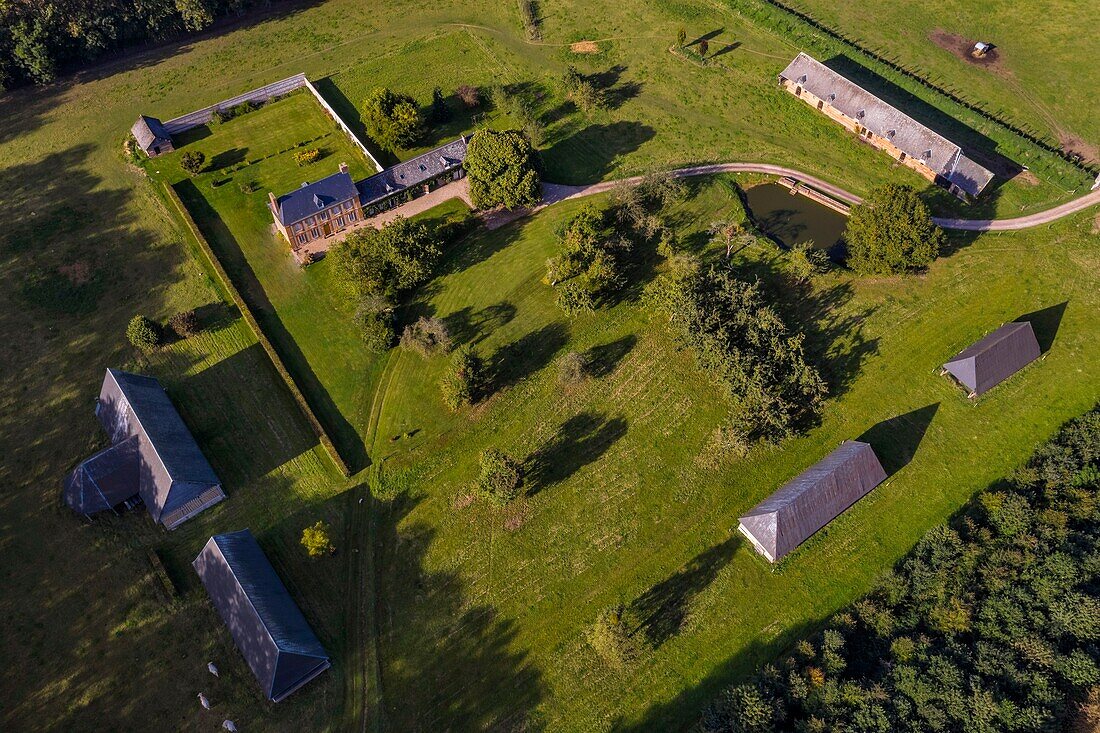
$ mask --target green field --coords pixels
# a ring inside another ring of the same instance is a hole
[[[753,159],[798,167],[862,194],[884,180],[920,182],[776,89],[773,78],[797,49],[712,3],[546,3],[542,45],[525,44],[515,5],[480,1],[417,7],[335,1],[292,9],[231,33],[141,53],[57,86],[0,97],[0,322],[4,330],[0,480],[0,616],[9,664],[0,675],[0,727],[13,730],[204,729],[230,716],[245,730],[403,730],[666,730],[689,726],[713,691],[749,672],[865,589],[928,529],[1018,463],[1062,422],[1093,405],[1100,373],[1095,211],[1029,232],[954,239],[951,252],[919,278],[858,281],[834,272],[803,293],[775,278],[776,252],[763,244],[742,255],[807,339],[833,391],[819,426],[780,447],[709,472],[695,460],[722,413],[716,390],[633,297],[599,313],[567,322],[540,281],[556,228],[578,205],[568,203],[494,232],[476,231],[448,250],[439,277],[414,297],[415,310],[442,316],[493,365],[494,397],[456,416],[442,409],[436,384],[441,365],[402,351],[380,360],[365,351],[324,264],[300,270],[271,230],[264,198],[326,174],[345,158],[360,175],[370,167],[303,93],[189,137],[187,146],[220,163],[194,180],[180,176],[174,155],[148,165],[149,178],[122,158],[122,139],[138,112],[166,118],[303,70],[357,128],[353,108],[371,87],[386,83],[428,101],[433,86],[525,84],[543,120],[547,178],[564,182],[590,181],[698,162]],[[146,371],[162,378],[226,486],[229,499],[169,535],[140,514],[82,524],[58,500],[60,478],[103,442],[91,405],[107,365]],[[250,526],[332,654],[334,670],[278,707],[265,703],[188,565],[207,536]],[[901,471],[772,573],[735,538],[736,516],[845,438],[857,437],[871,431],[895,466],[920,445]],[[942,360],[1001,322],[1065,303],[1050,353],[975,406],[933,372]],[[346,481],[336,473],[254,336],[221,291],[157,186],[173,183],[347,459],[363,471]],[[599,663],[582,638],[600,608],[623,601],[648,618],[651,649],[630,673],[614,674]],[[481,449],[491,444],[530,459],[532,494],[501,514],[464,499]],[[124,324],[137,311],[162,320],[183,308],[200,308],[208,330],[144,360],[124,343]],[[586,118],[563,101],[555,81],[568,63],[604,77],[613,108]],[[1069,199],[1068,192],[1041,178],[1002,185],[982,209],[1012,216]],[[674,214],[687,241],[734,203],[723,181],[706,181]],[[555,382],[555,356],[591,348],[604,373],[583,387],[562,391]],[[680,25],[693,37],[721,29],[712,46],[739,44],[703,68],[667,52]],[[301,528],[320,518],[332,521],[338,555],[309,563],[296,543]],[[508,117],[487,109],[459,115],[423,143],[433,145],[475,125],[508,125]],[[327,154],[310,168],[297,168],[288,148],[311,139]],[[179,596],[164,602],[146,552],[162,558]],[[596,56],[572,54],[568,42],[601,38]],[[197,707],[199,690],[215,700],[213,713]],[[211,657],[223,668],[220,681],[204,672]],[[1082,128],[1067,102],[1063,125]]]

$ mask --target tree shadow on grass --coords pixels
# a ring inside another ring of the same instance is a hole
[[[242,162],[247,158],[248,148],[232,148],[214,155],[210,160],[208,164],[207,169],[211,171],[216,171]]]
[[[938,402],[880,422],[860,434],[857,440],[869,444],[879,459],[888,477],[893,475],[910,463],[914,457],[940,405]]]
[[[582,467],[599,459],[611,446],[625,435],[628,427],[625,419],[618,417],[609,419],[601,413],[583,412],[566,420],[551,439],[527,458],[526,480],[529,486],[528,495],[533,496],[548,487],[566,480]]]
[[[515,317],[517,309],[511,302],[503,301],[475,311],[469,305],[446,316],[443,320],[453,340],[460,345],[474,345],[482,341],[495,330],[505,325]]]
[[[726,30],[723,26],[708,32],[684,44],[689,47],[697,45],[704,41],[708,42],[720,35]]]
[[[622,360],[633,348],[637,342],[637,337],[633,334],[629,334],[617,340],[592,347],[585,352],[589,365],[588,370],[591,375],[598,378],[611,374]]]
[[[698,555],[666,579],[654,585],[632,602],[631,608],[641,620],[640,628],[651,645],[657,647],[679,633],[687,617],[692,601],[712,583],[720,571],[729,563],[742,540],[737,534]]]
[[[608,70],[587,75],[586,79],[594,84],[601,93],[606,107],[611,110],[619,109],[625,102],[636,97],[640,94],[643,85],[636,81],[622,81],[622,75],[628,68],[620,64],[612,67]]]
[[[511,343],[500,347],[494,354],[491,361],[490,391],[495,392],[517,383],[546,366],[558,351],[567,344],[569,333],[565,324],[559,321],[555,321],[523,336]]]
[[[314,371],[293,336],[285,326],[231,232],[216,211],[201,194],[191,180],[183,180],[174,186],[193,218],[215,251],[221,263],[249,306],[267,337],[271,341],[294,380],[334,443],[340,455],[353,473],[366,468],[370,462],[363,438],[344,416]]]
[[[1045,354],[1049,351],[1054,342],[1069,301],[1063,302],[1046,308],[1022,315],[1015,319],[1015,322],[1027,322],[1031,324],[1040,348],[1041,353]]]
[[[196,308],[195,313],[201,331],[215,331],[226,327],[241,316],[239,308],[234,304],[230,304],[223,301],[216,301]]]
[[[636,150],[655,136],[655,129],[645,124],[634,121],[619,121],[607,124],[592,124],[569,134],[570,130],[564,130],[565,136],[560,136],[543,151],[546,178],[556,183],[575,184],[601,180],[611,173],[618,159]]]

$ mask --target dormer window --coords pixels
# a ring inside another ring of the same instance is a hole
[[[886,136],[888,138],[892,140],[896,133],[896,130],[892,130],[892,129],[887,131]]]
[[[316,194],[314,194],[313,199],[315,204],[318,209],[324,209],[324,204],[321,198]]]
[[[861,110],[857,112],[857,118],[862,119],[865,117],[865,110]]]
[[[798,79],[798,83],[803,84],[808,80],[808,76],[804,74]]]
[[[827,100],[831,102],[835,101],[836,97],[836,93],[829,93]]]
[[[932,155],[933,154],[931,149],[927,149],[922,155],[922,159],[931,159]]]
[[[419,163],[419,170],[422,172],[427,171],[426,166],[421,163],[420,165]]]

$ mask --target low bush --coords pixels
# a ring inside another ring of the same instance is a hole
[[[185,151],[180,158],[180,165],[183,170],[192,176],[198,175],[203,169],[206,159],[205,154],[200,151]]]
[[[200,329],[198,317],[194,309],[189,309],[175,314],[169,320],[168,324],[171,329],[179,338],[184,339],[194,335],[198,333]]]
[[[470,347],[464,346],[454,351],[449,368],[440,379],[440,389],[445,403],[451,410],[457,410],[463,406],[475,403],[480,397],[483,390],[486,377],[484,363]]]
[[[126,331],[126,337],[133,346],[143,353],[148,354],[156,350],[162,344],[161,330],[158,324],[143,315],[135,315],[128,324]]]
[[[497,449],[489,449],[480,454],[480,474],[474,489],[475,494],[497,506],[505,506],[517,497],[523,480],[523,472],[521,464],[506,453]]]
[[[394,339],[394,317],[392,304],[384,298],[379,296],[367,296],[362,299],[355,315],[355,319],[359,326],[366,346],[371,352],[382,353],[392,347]]]
[[[325,522],[320,520],[313,525],[303,530],[300,543],[306,550],[309,557],[315,558],[334,553],[335,549],[330,537],[330,526]]]
[[[571,351],[564,355],[558,362],[558,380],[563,385],[575,385],[584,381],[590,376],[591,362],[587,354]]]
[[[297,165],[301,167],[314,163],[319,159],[321,152],[318,148],[313,148],[295,153],[294,158]]]
[[[617,669],[624,669],[633,665],[640,655],[641,648],[630,633],[625,620],[625,608],[621,605],[602,610],[595,622],[586,632],[586,640],[605,663]]]
[[[413,351],[426,358],[433,355],[450,353],[453,343],[445,323],[440,319],[432,317],[420,317],[416,322],[405,327],[400,340],[400,344],[402,348]]]

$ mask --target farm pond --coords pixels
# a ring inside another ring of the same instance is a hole
[[[827,250],[834,259],[838,259],[842,236],[846,226],[845,216],[804,196],[791,194],[790,190],[777,183],[768,183],[750,187],[745,190],[745,197],[750,216],[758,228],[786,248],[811,240],[816,248]]]

